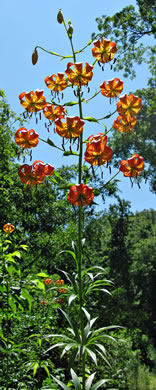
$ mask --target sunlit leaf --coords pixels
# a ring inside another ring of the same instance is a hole
[[[74,385],[76,390],[81,390],[81,385],[78,377],[74,370],[71,368],[71,370],[70,370]]]
[[[96,373],[97,372],[94,373],[87,378],[85,385],[85,390],[90,390],[90,388],[92,384],[94,377]]]
[[[72,388],[67,387],[64,383],[53,376],[52,375],[53,380],[61,386],[61,388],[63,388],[65,390],[69,390]]]
[[[99,380],[98,382],[95,382],[97,383],[93,385],[90,390],[96,390],[101,386],[110,380],[106,379],[101,379],[103,380]]]
[[[70,296],[68,302],[68,306],[70,306],[74,299],[75,300],[77,296],[78,295],[73,294],[71,295]]]
[[[37,362],[36,362],[33,367],[33,376],[35,376],[38,368],[39,367],[39,363]]]

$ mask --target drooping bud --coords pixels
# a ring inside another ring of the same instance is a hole
[[[68,33],[69,38],[72,38],[73,31],[73,27],[72,24],[69,24],[69,27],[67,31]]]
[[[59,11],[57,15],[57,19],[58,23],[62,24],[63,20],[64,20],[62,11],[60,8]]]
[[[37,63],[38,59],[38,53],[36,48],[35,48],[32,54],[32,64],[35,65]]]

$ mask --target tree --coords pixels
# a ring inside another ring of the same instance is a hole
[[[98,26],[98,30],[100,31],[99,36],[104,36],[109,39],[113,40],[117,43],[118,51],[118,55],[116,58],[116,62],[114,65],[114,71],[123,70],[124,77],[129,77],[134,78],[136,74],[134,67],[135,63],[139,64],[143,62],[143,61],[149,63],[150,61],[150,50],[146,59],[146,57],[149,47],[145,47],[145,46],[142,42],[140,43],[141,38],[148,36],[152,36],[156,37],[156,5],[152,0],[146,1],[141,0],[137,0],[137,4],[139,5],[139,12],[137,12],[133,6],[129,6],[124,8],[119,12],[118,12],[111,17],[104,15],[100,17],[96,18]],[[95,37],[95,33],[93,33],[93,38]]]
[[[118,131],[114,130],[114,132],[111,137],[111,145],[113,150],[113,154],[114,166],[119,166],[119,161],[121,161],[121,156],[125,159],[137,151],[139,155],[143,156],[146,163],[145,170],[145,176],[148,181],[152,192],[156,193],[156,159],[155,152],[156,138],[155,129],[156,115],[155,111],[156,103],[156,81],[153,76],[149,80],[147,89],[144,88],[135,92],[135,94],[141,97],[143,106],[137,118],[137,123],[134,129],[134,132],[127,134],[120,135]]]

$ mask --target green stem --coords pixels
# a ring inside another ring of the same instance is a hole
[[[82,390],[85,390],[85,363],[86,365],[85,358],[85,353],[83,349],[84,343],[84,317],[82,309],[83,305],[83,295],[82,274],[82,206],[79,206],[78,213],[78,269],[79,291],[79,297],[80,319],[80,324],[82,340]],[[80,145],[79,162],[78,179],[78,183],[81,184],[82,178],[82,168],[83,146],[83,131],[80,136]],[[79,109],[79,116],[81,120],[83,117],[82,111],[81,94],[81,85],[77,90]],[[74,63],[76,62],[76,57],[72,41],[72,38],[69,38],[72,50]],[[67,33],[68,34],[66,26],[64,21],[64,25]]]
[[[7,292],[7,312],[6,316],[7,324],[7,331],[6,340],[7,352],[7,356],[6,371],[6,390],[10,389],[9,388],[8,377],[9,379],[9,355],[8,351],[9,341],[9,322],[8,318],[9,302],[9,289],[8,280],[7,278],[6,290],[7,288],[6,294]]]
[[[64,56],[60,54],[50,51],[47,50],[40,46],[36,46],[35,49],[37,49],[37,48],[42,50],[49,54],[54,55],[60,57],[64,59],[68,58],[72,58],[72,56],[71,55],[67,56]]]
[[[113,175],[111,179],[106,183],[105,183],[103,187],[104,187],[110,183],[120,172],[120,171],[121,170],[117,171],[117,173]]]

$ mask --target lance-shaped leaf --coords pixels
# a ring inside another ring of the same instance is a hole
[[[86,348],[87,353],[88,353],[96,365],[97,365],[97,359],[96,355],[90,348]]]
[[[92,117],[86,117],[82,119],[89,121],[90,122],[97,122],[98,124],[98,120],[96,118]]]
[[[90,390],[96,390],[101,386],[105,384],[106,382],[110,382],[109,381],[108,379],[103,379],[101,380],[97,381],[99,382],[95,382],[97,383],[93,385]]]
[[[73,294],[72,293],[69,297],[68,304],[69,308],[72,303],[77,297],[77,295]]]
[[[53,379],[62,389],[67,390],[71,390],[71,388],[67,387],[64,383],[53,376],[52,377]]]
[[[88,377],[85,383],[85,390],[90,390],[90,388],[92,384],[94,377],[96,373],[97,372],[94,373]]]
[[[76,390],[81,390],[81,386],[80,381],[77,375],[73,369],[71,368],[70,372],[71,372],[72,379]]]

